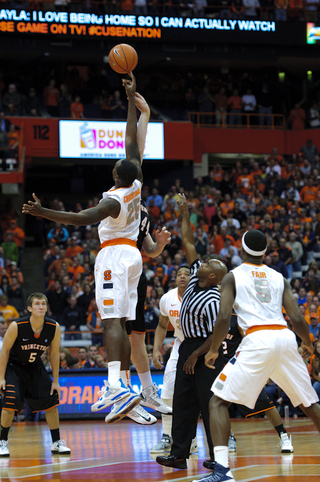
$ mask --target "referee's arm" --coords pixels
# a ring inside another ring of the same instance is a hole
[[[178,204],[183,217],[181,227],[181,232],[182,242],[184,247],[186,251],[186,255],[189,266],[198,259],[197,252],[195,246],[195,240],[193,232],[191,226],[188,207],[186,199],[184,194],[178,194],[180,200]]]
[[[228,332],[230,323],[233,305],[235,298],[235,281],[232,273],[228,273],[223,279],[221,285],[221,291],[220,306],[214,329],[212,343],[210,349],[205,358],[205,362],[208,367],[214,368],[214,363],[219,355],[219,349]]]

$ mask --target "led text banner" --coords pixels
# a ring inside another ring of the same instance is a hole
[[[73,121],[63,120],[59,122],[59,154],[61,158],[102,159],[116,159],[125,157],[125,140],[126,122],[90,121]],[[144,153],[144,159],[152,159],[157,160],[164,159],[164,130],[163,123],[152,122],[148,124],[146,141]]]
[[[104,384],[103,380],[106,379],[106,374],[104,370],[93,370],[89,373],[85,373],[81,370],[67,370],[64,372],[60,372],[59,378],[59,382],[61,389],[61,395],[60,404],[58,408],[60,414],[91,414],[91,405],[97,401],[99,397],[98,393]],[[163,372],[152,372],[152,378],[159,388],[159,396],[160,396],[163,383]],[[131,383],[134,390],[138,393],[140,393],[142,389],[138,375],[132,372],[131,377]],[[111,407],[107,408],[100,413],[106,413],[110,411]]]
[[[30,11],[10,9],[0,9],[0,34],[18,34],[22,35],[31,34],[40,36],[49,35],[67,37],[108,38],[134,40],[144,39],[165,40],[208,41],[250,42],[255,41],[264,43],[300,43],[301,38],[305,38],[306,26],[298,24],[294,26],[294,37],[291,22],[278,22],[263,20],[242,20],[207,18],[158,17],[110,14],[100,15],[89,13],[40,11]]]
[[[320,44],[320,26],[317,26],[313,23],[307,23],[307,43],[310,44]]]

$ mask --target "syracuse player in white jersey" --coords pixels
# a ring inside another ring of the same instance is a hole
[[[118,408],[117,415],[112,421],[120,420],[141,401],[140,397],[123,384],[120,377],[121,362],[125,359],[130,351],[130,344],[125,327],[125,320],[134,319],[137,300],[137,288],[142,269],[142,261],[140,253],[137,247],[140,219],[140,197],[142,177],[140,154],[137,139],[137,117],[135,103],[135,94],[136,86],[134,77],[131,72],[132,83],[131,88],[127,89],[128,103],[128,110],[126,134],[126,151],[130,156],[130,160],[126,159],[117,161],[113,170],[114,187],[103,194],[103,198],[97,206],[77,213],[59,212],[43,208],[38,198],[33,194],[35,202],[31,201],[23,205],[22,212],[36,216],[40,216],[53,221],[74,225],[91,225],[100,222],[99,229],[99,235],[102,248],[96,259],[95,268],[96,301],[103,324],[105,337],[105,345],[108,356],[108,380],[102,390],[100,399],[91,407],[92,411],[101,410],[123,399],[123,406]]]
[[[239,403],[253,409],[259,394],[270,377],[290,398],[294,406],[299,406],[315,424],[320,432],[320,408],[317,395],[311,384],[307,368],[298,350],[295,334],[288,329],[282,313],[283,305],[292,323],[295,332],[303,342],[303,356],[310,356],[314,351],[310,340],[308,325],[301,314],[288,282],[281,274],[263,264],[262,260],[267,248],[267,238],[261,231],[253,230],[245,233],[242,239],[242,258],[244,263],[228,273],[222,281],[220,307],[215,326],[211,347],[205,358],[207,366],[212,368],[219,354],[218,350],[229,329],[232,310],[233,308],[238,316],[238,323],[244,337],[235,356],[229,361],[212,385],[213,396],[210,401],[210,428],[214,448],[215,464],[212,474],[200,480],[206,482],[235,481],[229,468],[228,453],[228,440],[230,432],[230,423],[228,408],[231,402]]]
[[[166,405],[172,407],[175,378],[180,344],[185,339],[180,327],[180,311],[182,298],[190,279],[190,268],[187,266],[180,266],[177,272],[176,279],[177,288],[171,290],[162,296],[160,302],[160,314],[159,323],[155,331],[153,357],[154,366],[159,369],[163,368],[163,359],[160,350],[166,336],[169,321],[174,328],[174,333],[175,339],[170,357],[165,368],[163,386],[161,394],[161,398]],[[153,447],[150,451],[152,453],[159,453],[170,452],[172,441],[171,433],[172,425],[172,415],[168,415],[162,414],[162,419],[163,433],[160,442]],[[197,444],[195,438],[191,445],[191,453],[197,451]]]

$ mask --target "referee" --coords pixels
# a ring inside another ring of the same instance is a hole
[[[181,229],[182,239],[186,252],[187,260],[191,268],[191,278],[182,300],[180,315],[180,321],[181,329],[185,338],[180,347],[173,399],[173,414],[172,435],[173,441],[170,456],[159,456],[155,459],[159,464],[180,469],[187,469],[186,460],[189,456],[191,441],[195,435],[198,419],[201,411],[206,433],[211,461],[214,457],[209,422],[209,401],[212,395],[210,390],[212,383],[223,367],[223,357],[221,356],[221,367],[216,366],[216,371],[205,366],[204,357],[210,347],[215,322],[219,308],[220,296],[218,286],[227,272],[226,266],[220,260],[210,260],[206,263],[200,263],[195,247],[195,239],[191,228],[188,209],[185,196],[179,194],[180,198],[179,206],[183,216]]]

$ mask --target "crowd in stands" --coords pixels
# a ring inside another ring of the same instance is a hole
[[[264,263],[284,275],[290,282],[299,307],[309,326],[310,336],[315,343],[315,354],[308,362],[311,379],[320,395],[319,363],[320,341],[320,270],[320,155],[317,145],[309,138],[299,152],[285,158],[275,148],[259,162],[252,157],[246,165],[239,161],[229,168],[225,168],[217,163],[209,170],[208,176],[195,179],[193,190],[185,191],[179,179],[175,179],[171,187],[162,185],[158,179],[146,180],[142,190],[142,197],[146,203],[151,221],[151,233],[165,226],[171,232],[171,241],[157,258],[149,258],[143,253],[143,269],[148,281],[145,315],[147,329],[154,330],[159,321],[159,302],[163,294],[174,287],[177,268],[186,262],[181,236],[181,216],[178,205],[179,193],[185,193],[187,201],[199,259],[205,261],[212,258],[221,259],[230,270],[241,263],[241,237],[246,230],[259,229],[267,236],[268,246]],[[108,354],[104,352],[101,321],[94,299],[94,280],[93,269],[95,258],[100,248],[97,225],[82,227],[65,226],[47,221],[44,225],[46,234],[46,244],[43,255],[44,263],[44,289],[49,301],[48,315],[59,321],[64,331],[64,341],[61,353],[61,368],[104,368]],[[20,270],[24,234],[10,211],[1,216],[2,240],[0,247],[1,278],[0,315],[8,323],[17,317],[25,314],[25,295],[23,287],[23,276]],[[78,211],[96,205],[99,198],[95,197],[83,204],[67,205],[58,198],[42,203],[56,210]],[[274,390],[274,397],[286,405],[285,394],[277,393],[277,387],[270,385],[270,391]],[[83,328],[91,334],[90,348],[84,343]],[[284,313],[289,327],[291,322]],[[76,347],[77,353],[71,350]]]
[[[268,73],[255,70],[251,72],[238,71],[223,73],[216,71],[205,71],[200,68],[196,71],[175,71],[170,65],[163,64],[161,71],[150,68],[147,73],[140,74],[138,68],[135,74],[142,93],[151,105],[151,120],[189,120],[218,127],[222,125],[239,126],[246,124],[267,128],[273,124],[295,130],[320,127],[320,92],[317,74],[302,76],[290,74],[279,76],[277,70],[270,69]],[[104,119],[125,120],[127,104],[121,84],[121,76],[112,71],[107,65],[97,65],[74,67],[67,66],[56,68],[52,64],[48,70],[44,67],[38,76],[37,67],[31,72],[17,70],[0,73],[0,158],[3,150],[17,151],[16,128],[8,120],[8,116],[12,119],[16,116],[32,116],[55,117],[78,119]],[[276,115],[272,121],[272,114]]]

